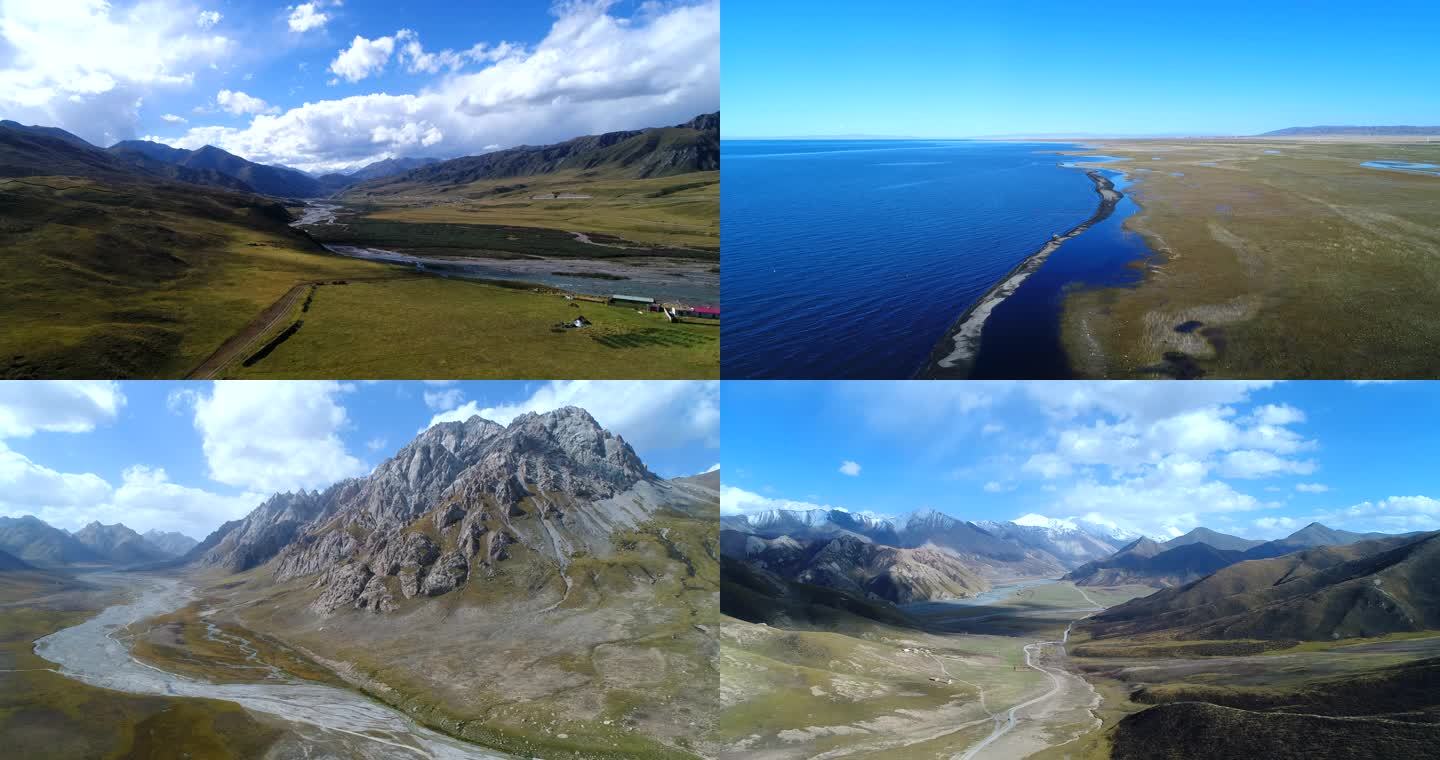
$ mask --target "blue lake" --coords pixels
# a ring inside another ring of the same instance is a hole
[[[960,314],[1054,234],[1065,232],[1094,214],[1099,201],[1090,178],[1055,151],[1077,148],[1071,145],[946,141],[723,141],[722,146],[722,285],[727,311],[723,327],[722,373],[725,377],[814,378],[904,378],[914,374]],[[1125,265],[1148,253],[1138,237],[1119,228],[1135,207],[1126,197],[1110,218],[1064,244],[1016,293],[995,309],[984,330],[973,374],[985,377],[1066,377],[1069,369],[1059,342],[1059,307],[1069,287],[1131,283],[1140,271]],[[1106,172],[1120,188],[1125,184],[1118,173]]]

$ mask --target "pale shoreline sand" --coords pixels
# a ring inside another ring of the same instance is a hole
[[[963,379],[968,377],[978,350],[984,325],[995,308],[1018,289],[1065,241],[1077,236],[1110,216],[1124,194],[1114,188],[1114,184],[1097,170],[1091,169],[1086,173],[1094,183],[1100,202],[1094,214],[1062,235],[1055,236],[1022,261],[987,291],[956,320],[937,344],[915,377],[922,379]]]

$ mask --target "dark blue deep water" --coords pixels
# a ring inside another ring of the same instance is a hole
[[[1053,153],[1076,146],[956,141],[723,141],[722,146],[722,289],[726,306],[721,369],[726,378],[903,378],[915,374],[954,320],[1012,268],[1051,238],[1092,216],[1099,202],[1092,183],[1082,170],[1061,165],[1072,159]],[[987,377],[1064,377],[1068,366],[1059,348],[1058,308],[1067,288],[1132,282],[1140,271],[1126,265],[1147,253],[1141,240],[1119,226],[1136,207],[1126,198],[1110,219],[1066,243],[987,322],[974,372]],[[1107,173],[1124,189],[1118,173]]]

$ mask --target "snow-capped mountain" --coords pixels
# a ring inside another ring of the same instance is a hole
[[[804,539],[850,536],[883,545],[908,548],[930,545],[945,548],[965,558],[977,571],[988,577],[1056,575],[1090,561],[1108,556],[1126,542],[1098,524],[1028,515],[1015,521],[969,522],[932,509],[922,509],[897,518],[880,517],[834,509],[808,510],[777,510],[722,517],[722,528],[770,539],[786,536]]]

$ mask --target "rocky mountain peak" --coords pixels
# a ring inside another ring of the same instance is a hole
[[[519,544],[563,569],[574,553],[606,554],[614,530],[634,527],[663,504],[690,501],[698,484],[676,487],[652,474],[625,439],[606,430],[585,409],[567,407],[548,412],[520,414],[505,426],[479,416],[430,426],[364,478],[343,481],[324,491],[274,495],[236,526],[208,540],[199,561],[239,571],[273,560],[275,580],[317,575],[314,586],[322,591],[314,607],[325,614],[346,606],[377,611],[394,611],[398,599],[441,595],[493,570]]]

